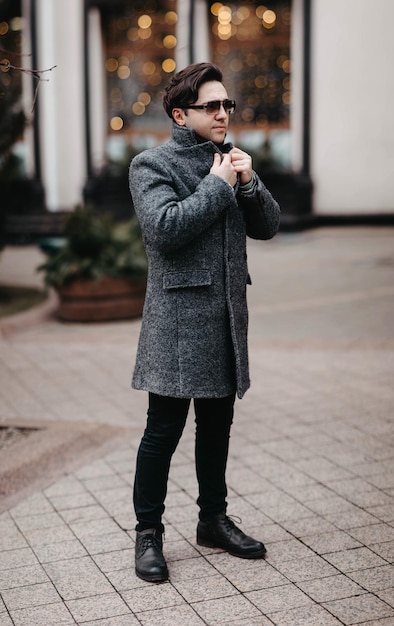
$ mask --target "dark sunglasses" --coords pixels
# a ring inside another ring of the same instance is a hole
[[[210,101],[205,104],[199,105],[189,105],[181,108],[186,109],[192,109],[205,110],[208,115],[216,114],[220,111],[221,105],[228,114],[234,113],[236,106],[235,100],[226,99],[222,101],[220,100],[216,100]]]

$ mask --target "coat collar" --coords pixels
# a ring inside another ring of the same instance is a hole
[[[227,153],[232,149],[233,145],[229,142],[220,145],[216,144],[210,140],[200,140],[196,134],[192,129],[179,125],[173,122],[172,131],[172,138],[174,142],[183,147],[190,147],[197,146],[212,147],[216,151],[223,153]]]

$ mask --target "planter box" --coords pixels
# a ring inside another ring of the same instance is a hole
[[[145,283],[136,282],[123,278],[104,277],[98,281],[82,280],[74,281],[57,289],[59,297],[59,308],[57,313],[59,318],[66,321],[92,322],[134,318],[142,315],[146,287]]]

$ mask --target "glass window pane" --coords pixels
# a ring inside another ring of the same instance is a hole
[[[237,104],[237,109],[231,121],[231,127],[235,142],[248,150],[255,151],[256,155],[267,166],[278,168],[288,167],[290,163],[290,144],[289,119],[291,83],[290,42],[291,8],[290,0],[277,0],[261,4],[257,2],[210,2],[210,30],[213,61],[220,66],[224,74],[224,81],[230,98],[235,97]]]
[[[109,154],[114,160],[121,155],[122,149],[118,150],[117,145],[125,146],[124,141],[119,142],[118,138],[127,139],[127,144],[138,150],[160,142],[169,132],[169,123],[162,106],[162,92],[164,87],[175,68],[176,29],[177,17],[175,0],[136,0],[118,5],[112,10],[109,4],[103,13],[104,38],[106,43],[105,69],[107,78]]]

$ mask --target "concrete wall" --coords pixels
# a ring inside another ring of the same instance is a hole
[[[392,32],[394,20],[394,0],[313,0],[312,5],[312,66],[311,171],[314,188],[314,212],[322,214],[389,213],[394,212],[394,130],[393,119],[394,83],[393,76],[394,38]]]

